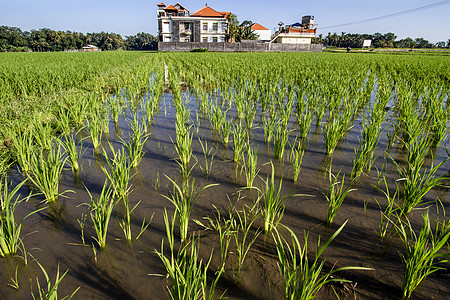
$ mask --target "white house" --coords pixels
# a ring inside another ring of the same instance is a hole
[[[282,23],[279,24],[280,26],[279,30],[272,36],[271,42],[290,44],[311,44],[311,40],[316,36],[317,27],[314,27],[314,16],[302,16],[302,23],[296,23],[289,25],[285,25]]]
[[[259,38],[257,39],[264,41],[271,41],[272,31],[257,23],[254,23],[251,27],[251,28],[255,33],[259,35]]]
[[[206,5],[205,7],[191,14],[185,7],[178,3],[174,5],[165,6],[165,4],[161,3],[157,5],[159,38],[161,42],[225,42],[228,28],[228,21],[227,17],[232,13],[229,12],[219,12]]]

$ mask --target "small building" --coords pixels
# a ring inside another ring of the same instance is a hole
[[[207,5],[201,9],[191,14],[185,7],[178,3],[174,5],[165,6],[163,3],[159,3],[157,12],[158,16],[158,25],[159,37],[161,42],[225,42],[228,29],[228,16],[232,13],[228,12],[220,12],[215,10]]]
[[[279,29],[272,37],[271,42],[287,44],[311,44],[312,38],[316,37],[317,27],[314,27],[314,16],[303,16],[302,19],[302,23],[296,23],[289,25],[284,25],[281,21],[279,24]]]
[[[82,47],[82,52],[97,52],[101,50],[97,47],[98,46],[93,45],[89,45]]]
[[[251,28],[255,33],[259,35],[259,37],[258,39],[262,41],[271,41],[272,31],[257,23],[254,23],[251,27]]]

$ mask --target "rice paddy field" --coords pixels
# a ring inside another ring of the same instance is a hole
[[[0,53],[0,203],[0,299],[54,299],[66,297],[77,299],[220,299],[449,299],[450,174],[449,121],[450,56],[446,53],[183,53],[105,52],[97,53]]]

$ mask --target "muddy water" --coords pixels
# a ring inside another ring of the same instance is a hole
[[[22,235],[29,257],[27,266],[19,258],[3,260],[0,275],[0,295],[2,299],[31,299],[30,279],[36,295],[36,276],[43,286],[45,280],[33,257],[43,265],[54,282],[57,266],[62,273],[69,269],[59,289],[59,295],[67,295],[80,286],[74,299],[168,299],[166,286],[170,283],[165,277],[154,274],[166,274],[162,263],[153,250],[161,248],[161,241],[165,239],[164,208],[173,213],[173,205],[160,194],[167,195],[172,186],[166,176],[176,180],[180,174],[175,159],[176,155],[172,142],[175,138],[174,111],[170,102],[170,93],[166,95],[156,122],[150,125],[151,135],[145,146],[146,153],[139,167],[132,172],[130,201],[133,206],[139,204],[132,217],[132,231],[135,238],[143,221],[153,216],[151,224],[139,239],[127,244],[123,239],[123,233],[118,223],[121,218],[121,206],[117,207],[108,232],[106,249],[95,253],[92,248],[94,231],[88,216],[85,228],[83,245],[79,221],[87,211],[86,203],[90,201],[86,188],[95,196],[100,194],[105,178],[100,166],[103,162],[101,156],[95,155],[89,139],[84,141],[85,151],[81,160],[82,170],[79,176],[73,176],[70,170],[65,171],[59,191],[70,191],[60,198],[58,204],[33,215],[24,221]],[[353,281],[353,283],[335,283],[322,289],[319,294],[320,299],[334,298],[335,291],[341,298],[382,299],[400,299],[403,270],[400,254],[404,251],[397,237],[382,242],[378,235],[380,213],[376,198],[384,208],[386,202],[381,193],[374,186],[377,182],[377,169],[383,171],[392,190],[398,177],[390,158],[403,159],[402,150],[395,145],[386,156],[387,135],[383,132],[376,155],[378,159],[370,174],[361,177],[354,188],[358,190],[350,193],[339,211],[331,228],[325,227],[326,207],[324,194],[327,189],[326,171],[331,159],[325,155],[325,146],[320,128],[313,125],[306,144],[301,173],[297,183],[293,183],[293,169],[287,161],[288,150],[282,163],[274,158],[272,149],[264,143],[264,133],[257,115],[255,127],[252,132],[252,147],[259,147],[258,164],[274,161],[277,183],[283,178],[283,193],[307,194],[287,200],[282,223],[289,226],[300,237],[309,231],[310,256],[314,252],[318,236],[324,242],[345,220],[349,220],[345,228],[324,253],[325,269],[346,266],[361,266],[373,268],[373,271],[346,271],[335,275]],[[194,127],[193,152],[201,165],[205,164],[198,138],[205,140],[214,148],[215,157],[211,176],[206,177],[197,165],[192,172],[197,186],[220,183],[204,191],[194,205],[191,218],[201,220],[206,216],[213,216],[213,205],[225,212],[231,204],[241,207],[254,202],[255,192],[243,191],[244,198],[237,203],[237,191],[245,185],[245,178],[232,161],[232,143],[221,145],[219,135],[213,131],[208,120],[202,119]],[[231,245],[226,272],[218,285],[216,296],[225,292],[225,296],[232,299],[283,299],[283,283],[278,271],[276,251],[271,237],[261,234],[249,252],[244,265],[245,274],[238,285],[233,280],[234,249]],[[443,264],[443,269],[431,275],[416,289],[413,299],[450,299],[450,283],[449,264]],[[333,154],[332,169],[335,174],[342,168],[342,173],[349,174],[352,168],[353,148],[357,146],[361,128],[361,121],[358,117]],[[210,266],[211,276],[219,265],[220,249],[217,234],[203,231],[192,221],[189,229],[200,237],[200,255],[206,261],[214,248],[215,253]],[[110,141],[116,148],[120,147],[119,136],[126,140],[131,132],[125,117],[117,124],[110,123],[110,135],[104,137],[105,142]],[[442,199],[448,216],[450,213],[448,187],[429,192],[425,200]],[[42,206],[42,197],[36,196],[17,210],[19,218]],[[18,291],[8,286],[17,266],[20,287]],[[412,224],[419,228],[422,220],[420,212],[414,212],[411,217]],[[20,173],[15,168],[8,174],[16,183],[21,179]],[[264,179],[270,172],[270,165],[261,167],[260,176]],[[196,120],[196,101],[191,101],[191,119]],[[435,152],[435,163],[445,155],[441,148]],[[428,209],[432,218],[436,217],[436,205],[430,204]],[[450,162],[440,168],[439,175],[449,172]],[[258,219],[251,230],[252,235],[263,223]],[[255,184],[261,187],[262,179],[256,178]],[[22,191],[25,195],[30,187],[23,187]],[[295,128],[293,117],[289,126]]]

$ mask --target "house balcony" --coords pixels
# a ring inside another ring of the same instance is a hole
[[[184,30],[180,30],[180,35],[188,36],[192,35],[192,31],[191,30],[187,30],[183,29]]]

